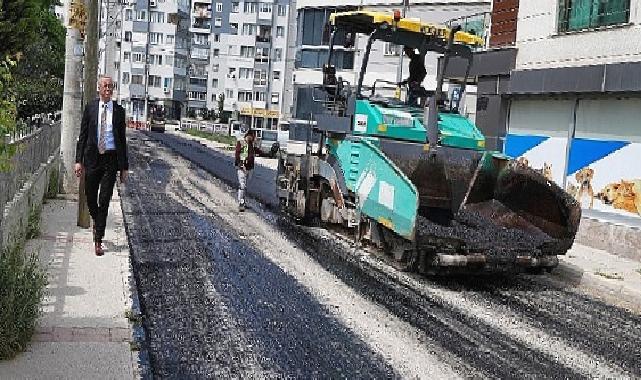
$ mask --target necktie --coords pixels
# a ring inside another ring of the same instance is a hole
[[[98,145],[99,152],[100,154],[104,154],[106,150],[105,131],[106,127],[107,109],[107,103],[103,104],[103,108],[101,117],[100,134]]]

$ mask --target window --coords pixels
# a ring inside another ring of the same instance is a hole
[[[173,66],[174,64],[174,57],[171,55],[167,55],[165,59],[165,65],[168,66]]]
[[[213,37],[213,42],[219,42],[220,40],[220,34],[214,34]]]
[[[253,46],[241,46],[240,51],[240,56],[246,58],[250,58],[254,57],[254,53],[255,51]]]
[[[257,32],[257,25],[253,24],[243,24],[242,35],[250,35],[255,36]]]
[[[231,67],[229,68],[228,69],[228,77],[235,77],[235,74],[236,68]]]
[[[253,77],[253,69],[249,68],[239,68],[239,79],[252,79]]]
[[[150,14],[150,20],[151,22],[160,23],[165,23],[165,13],[161,12],[151,11]]]
[[[189,70],[189,74],[192,76],[196,76],[205,77],[207,76],[207,72],[206,65],[198,65],[192,64]]]
[[[280,71],[274,71],[273,74],[273,79],[276,80],[280,80],[280,73],[281,75]]]
[[[161,33],[157,33],[151,32],[153,33],[149,33],[150,43],[154,45],[161,44],[163,43],[163,34]]]
[[[193,36],[193,43],[199,45],[208,45],[209,43],[209,35],[207,34],[198,34],[194,33]]]
[[[223,3],[217,2],[216,5],[216,12],[221,13],[223,12]]]
[[[241,102],[248,102],[252,101],[252,92],[250,91],[239,91],[238,94],[238,100]]]
[[[266,97],[266,96],[265,92],[260,92],[256,91],[254,95],[254,99],[257,101],[265,101]]]
[[[282,60],[282,49],[278,48],[274,50],[274,61],[276,61],[277,62]]]
[[[137,21],[147,21],[147,14],[145,10],[141,10],[136,12],[136,17]]]
[[[130,9],[126,9],[125,12],[125,21],[132,21],[132,10]]]
[[[217,78],[213,78],[211,84],[213,88],[218,88],[218,83],[219,83]]]
[[[175,44],[174,43],[174,35],[166,35],[166,40],[165,38],[166,44],[171,45]]]
[[[149,58],[149,63],[153,65],[162,65],[163,57],[162,55],[150,55]]]
[[[230,34],[233,35],[237,35],[238,33],[238,23],[230,23]]]
[[[578,30],[625,23],[629,22],[630,8],[630,0],[559,0],[559,31],[561,32]]]
[[[401,51],[400,46],[393,43],[387,42],[386,44],[385,42],[385,47],[384,54],[386,55],[399,56]]]
[[[245,2],[244,5],[244,13],[256,13],[256,3],[254,2]]]
[[[267,71],[265,70],[255,70],[254,73],[254,85],[259,85],[263,86],[267,85]]]
[[[141,53],[133,53],[133,62],[138,63],[143,63],[144,61],[144,55]]]
[[[131,42],[132,40],[132,32],[130,31],[125,31],[124,36],[124,40],[127,42]]]
[[[219,57],[220,51],[219,49],[213,49],[212,52],[213,57]]]
[[[297,54],[295,65],[296,68],[318,68],[327,63],[328,55],[328,50],[302,49],[299,54]],[[335,50],[331,62],[337,69],[353,69],[354,61],[354,51],[349,51]]]
[[[191,51],[191,56],[192,58],[201,59],[207,59],[209,55],[209,49],[205,48],[193,48]]]
[[[228,99],[230,99],[234,97],[234,93],[233,89],[226,89],[225,92],[225,97]]]
[[[212,72],[218,72],[219,70],[219,64],[213,64],[212,67]]]
[[[207,79],[203,78],[190,78],[189,82],[190,84],[191,85],[205,87],[207,86]]]
[[[275,92],[271,94],[271,103],[274,104],[278,104],[279,102],[279,93]]]
[[[206,101],[206,92],[196,91],[189,91],[188,94],[188,98],[191,100],[202,101]]]
[[[130,57],[131,53],[129,52],[124,52],[123,55],[123,60],[126,62],[130,60]]]
[[[277,37],[284,37],[284,27],[282,26],[277,26],[276,31]]]
[[[269,57],[270,49],[268,48],[256,48],[255,61],[265,63],[269,61]]]
[[[127,72],[123,72],[122,75],[122,83],[124,84],[128,84],[130,80],[130,74]]]
[[[177,78],[176,77],[175,82],[174,90],[183,91],[185,91],[186,87],[186,82],[184,78]]]
[[[166,89],[170,89],[172,86],[172,78],[168,77],[166,78],[164,78],[163,88]]]
[[[271,13],[272,9],[272,4],[270,3],[260,3],[260,12],[264,12]]]
[[[148,82],[150,87],[154,87],[159,88],[161,84],[161,77],[153,75],[149,75]]]
[[[131,84],[142,85],[143,83],[143,76],[141,75],[135,74],[131,76]]]
[[[235,45],[230,45],[232,44],[228,45],[228,50],[227,55],[229,56],[233,56],[234,54],[233,52]]]
[[[231,8],[231,12],[234,13],[238,13],[239,11],[239,2],[232,2]]]
[[[217,27],[221,27],[222,25],[222,18],[220,17],[216,17],[214,21],[214,26]]]
[[[278,16],[285,16],[286,14],[286,9],[285,5],[279,4],[277,9],[278,11]]]

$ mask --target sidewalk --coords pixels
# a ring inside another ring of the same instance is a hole
[[[91,230],[76,227],[77,201],[61,199],[50,200],[43,207],[40,238],[28,241],[27,250],[39,253],[42,265],[48,265],[49,279],[48,294],[43,304],[43,314],[31,344],[27,350],[11,361],[0,361],[0,379],[132,379],[137,377],[136,353],[131,351],[130,344],[132,334],[129,322],[124,313],[132,304],[129,281],[129,251],[117,189],[114,189],[104,243],[105,255],[99,258],[94,254]]]
[[[573,247],[565,256],[561,256],[559,267],[553,271],[553,276],[562,281],[577,286],[578,288],[609,302],[641,312],[641,262],[629,259],[604,251],[575,243]]]

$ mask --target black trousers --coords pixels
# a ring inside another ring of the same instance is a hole
[[[96,167],[87,170],[85,180],[85,189],[88,207],[90,213],[94,223],[95,231],[94,241],[98,242],[102,242],[105,231],[109,205],[112,196],[118,170],[117,156],[115,151],[108,151],[101,155],[99,154]]]

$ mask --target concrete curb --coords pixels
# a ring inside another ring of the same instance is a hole
[[[132,341],[138,349],[132,352],[133,356],[137,356],[137,365],[136,369],[138,378],[144,380],[150,380],[154,378],[151,364],[147,334],[143,322],[143,315],[138,294],[137,283],[134,273],[133,266],[133,259],[131,249],[129,242],[129,227],[124,210],[123,203],[123,196],[121,187],[118,184],[117,189],[119,196],[124,228],[127,241],[129,257],[129,272],[128,281],[131,294],[131,310],[130,323],[132,334]]]
[[[555,281],[589,292],[592,295],[596,296],[616,305],[637,311],[641,311],[641,292],[629,288],[621,284],[616,283],[617,280],[610,280],[586,271],[578,266],[561,260],[557,268],[552,271],[548,278]]]

